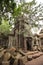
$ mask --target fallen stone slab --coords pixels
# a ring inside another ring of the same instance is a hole
[[[23,56],[19,53],[16,53],[18,54],[14,57],[17,59],[18,59]]]
[[[16,49],[15,47],[12,47],[8,50],[13,51],[17,50]]]
[[[20,57],[20,59],[24,62],[22,63],[26,63],[28,60],[27,61],[27,56],[22,56],[24,57]]]
[[[43,52],[38,52],[38,53],[33,55],[32,57],[35,58],[39,57],[43,55]]]
[[[3,51],[3,48],[0,48],[0,52]]]
[[[1,52],[0,53],[0,58],[4,55],[4,51],[3,51]]]
[[[8,52],[6,52],[3,56],[3,60],[6,61],[8,61],[11,56],[12,55]]]
[[[28,61],[32,61],[30,60],[40,57],[42,54],[43,56],[43,53],[42,52],[38,52],[37,54],[37,52],[33,54],[28,54],[27,57]]]
[[[39,52],[40,56],[42,56],[43,54],[43,52]]]
[[[38,53],[40,51],[34,51],[34,53]]]
[[[14,56],[16,49],[17,48],[12,47],[8,50],[11,54],[13,54]]]
[[[9,61],[4,62],[6,61],[2,61],[2,65],[9,65]]]
[[[38,51],[29,51],[25,54],[28,55],[32,55],[38,53]]]
[[[13,62],[17,64],[16,62],[18,61],[18,65],[20,63],[20,65],[22,64],[22,63],[25,64],[27,62],[27,56],[23,56],[22,55],[18,53],[18,55],[15,58],[16,60]],[[17,61],[15,62],[15,61]]]
[[[23,56],[27,55],[25,54],[27,53],[25,53],[21,50],[17,51]]]
[[[25,64],[27,61],[27,57],[25,56],[21,57],[18,58],[20,59],[16,59],[13,64],[14,65],[25,65]]]
[[[39,52],[38,54],[35,54],[31,57],[35,59],[36,58],[40,56]]]
[[[27,57],[28,61],[31,61],[33,59],[32,56],[33,55],[28,55]]]

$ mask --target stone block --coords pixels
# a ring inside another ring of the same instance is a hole
[[[18,58],[22,57],[22,55],[18,53],[17,52],[17,56],[15,56],[16,59],[20,59]]]
[[[32,56],[33,55],[28,55],[27,57],[28,61],[31,61],[33,59]]]
[[[24,61],[21,59],[18,60],[18,65],[25,65]]]
[[[27,61],[27,56],[22,56],[24,57],[20,57],[20,60],[25,64]]]
[[[16,59],[13,64],[14,65],[18,65],[18,59]]]
[[[40,56],[40,54],[34,54],[32,57],[35,59],[36,58]]]
[[[9,61],[2,61],[2,65],[9,65]]]
[[[27,55],[21,50],[17,51],[23,56]]]
[[[3,60],[6,61],[8,61],[11,56],[11,54],[7,52],[4,54]]]

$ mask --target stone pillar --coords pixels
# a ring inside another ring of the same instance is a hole
[[[36,43],[37,47],[39,45],[38,40],[37,38]]]
[[[39,42],[40,48],[41,50],[41,39],[39,37]]]
[[[20,34],[21,25],[21,21],[20,20],[18,29],[19,35],[19,49],[21,46],[20,47],[21,42],[20,44],[21,40],[20,42],[21,35]]]
[[[21,49],[21,42],[20,37],[21,39],[20,33],[19,36],[19,49]]]
[[[34,43],[34,39],[32,39],[32,51],[33,49]]]
[[[18,30],[16,30],[15,35],[16,47],[17,50],[18,48],[18,37],[17,33],[18,35]]]
[[[12,38],[13,37],[9,36],[9,41],[8,48],[12,47]]]
[[[27,49],[26,38],[24,38],[24,52],[27,52]]]

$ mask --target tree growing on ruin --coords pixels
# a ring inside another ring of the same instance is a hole
[[[23,15],[23,19],[24,19],[25,23],[24,25],[26,25],[27,29],[28,32],[31,28],[37,27],[39,29],[42,26],[39,24],[39,21],[42,21],[43,20],[43,5],[42,4],[37,4],[37,2],[34,0],[32,2],[26,3],[26,2],[24,2],[22,4],[18,6],[20,12],[19,13],[18,16],[15,16],[18,17],[18,19],[20,19],[19,16],[21,17],[22,20],[22,17],[21,16]],[[16,13],[18,13],[16,12]],[[16,19],[17,19],[17,18]]]
[[[5,21],[6,19],[10,26],[11,25],[16,24],[13,22],[16,22],[18,16],[18,20],[20,15],[21,17],[23,14],[23,18],[25,22],[26,27],[28,28],[29,26],[29,31],[32,27],[36,27],[40,28],[41,24],[40,26],[38,22],[41,20],[43,20],[43,5],[39,4],[38,6],[35,0],[34,0],[28,3],[27,3],[24,1],[26,0],[22,1],[24,3],[21,3],[21,0],[20,1],[21,4],[19,5],[19,3],[17,8],[16,4],[14,0],[0,0],[0,25],[2,22],[2,17]],[[37,23],[38,23],[38,24],[37,25]]]

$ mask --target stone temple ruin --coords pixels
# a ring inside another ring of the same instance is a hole
[[[20,49],[24,50],[25,52],[29,50],[32,50],[32,46],[33,40],[32,42],[33,38],[30,34],[29,32],[27,36],[27,33],[26,35],[24,34],[25,28],[25,24],[24,26],[25,23],[23,19],[24,18],[20,19],[15,23],[15,28],[13,30],[13,35],[12,33],[10,34],[9,35],[9,45],[7,46],[11,46],[9,47],[13,46],[17,49],[19,50]]]
[[[9,47],[14,46],[17,50],[21,49],[25,51],[23,52],[27,52],[28,50],[32,51],[33,50],[41,50],[43,45],[43,29],[41,30],[39,34],[35,34],[33,37],[29,32],[27,36],[27,33],[26,35],[24,34],[25,26],[24,24],[27,23],[23,20],[23,16],[22,19],[17,20],[17,22],[15,24],[15,28],[13,30],[13,35],[12,33],[10,34],[9,35],[9,45],[7,46],[11,46]]]
[[[2,33],[0,33],[0,49],[2,47],[6,47],[7,49],[8,45],[8,36],[6,36]]]
[[[43,29],[41,30],[39,34],[35,34],[34,36],[32,35],[28,32],[29,33],[25,35],[24,33],[25,29],[25,25],[23,24],[27,23],[26,24],[28,23],[24,21],[22,16],[22,18],[18,17],[21,19],[17,19],[17,23],[16,21],[15,26],[14,28],[10,34],[8,34],[8,37],[3,36],[5,37],[4,38],[2,37],[3,35],[0,36],[0,45],[4,47],[4,46],[8,48],[11,48],[12,46],[16,48],[17,50],[21,49],[25,52],[27,52],[29,49],[29,51],[34,50],[42,50],[43,44]],[[28,31],[29,31],[29,30],[28,29]],[[6,39],[6,40],[5,41],[5,39]]]
[[[25,23],[28,24],[23,20],[23,16],[22,19],[17,20],[17,22],[15,23],[15,26],[14,29],[11,32],[10,34],[8,34],[8,36],[6,37],[6,36],[4,36],[4,34],[0,34],[0,65],[25,65],[26,62],[36,58],[40,56],[43,55],[43,53],[41,52],[39,53],[39,51],[43,51],[43,29],[42,29],[39,34],[35,34],[34,36],[32,35],[28,32],[28,33],[24,34],[24,32],[27,32],[27,31],[25,31],[25,25],[24,25]],[[29,30],[28,31],[29,31]],[[4,36],[4,37],[3,36]],[[2,48],[1,48],[2,47]],[[4,48],[4,49],[3,49]]]
[[[35,35],[34,42],[34,43],[37,47],[38,50],[43,50],[43,29],[41,29],[40,33]]]

